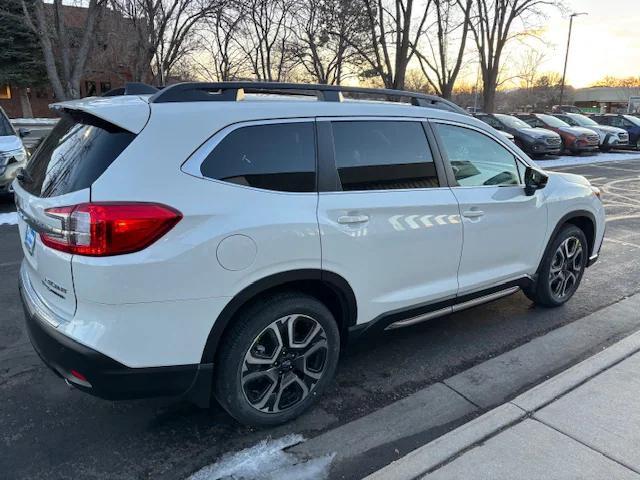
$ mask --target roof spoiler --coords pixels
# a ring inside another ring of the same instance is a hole
[[[101,96],[106,97],[119,96],[130,95],[145,95],[158,93],[159,89],[150,85],[140,82],[127,82],[124,87],[115,88],[108,91]]]
[[[61,102],[50,105],[50,108],[61,113],[71,113],[75,111],[83,112],[135,134],[138,134],[146,125],[150,116],[150,106],[146,99],[134,94],[118,96],[114,95],[108,98],[102,97],[90,97],[82,99]]]

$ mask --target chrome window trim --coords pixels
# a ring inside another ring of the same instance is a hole
[[[525,167],[537,168],[524,159],[523,159],[520,154],[511,148],[506,139],[502,139],[495,135],[474,125],[470,125],[465,123],[454,121],[437,119],[433,119],[429,121],[433,124],[445,124],[470,129],[482,134],[495,141],[513,155],[516,162],[520,162]],[[514,187],[525,188],[524,179],[520,179],[521,183],[514,185],[485,185],[471,186],[451,185],[451,188],[494,188],[498,187],[503,188]],[[448,162],[448,158],[443,161]],[[520,176],[519,168],[518,170],[518,175]]]
[[[182,172],[194,177],[232,187],[255,190],[261,192],[276,194],[295,195],[317,195],[317,191],[307,192],[288,192],[276,190],[271,190],[237,184],[204,176],[201,171],[202,164],[207,157],[220,143],[227,136],[234,131],[241,128],[255,126],[277,124],[300,123],[315,123],[315,117],[298,117],[294,118],[266,119],[257,120],[243,121],[231,124],[216,132],[197,148],[183,163],[180,168]]]

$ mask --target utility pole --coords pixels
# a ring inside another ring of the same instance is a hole
[[[559,105],[562,106],[563,102],[565,83],[566,74],[570,45],[572,29],[573,18],[578,16],[585,15],[589,14],[586,12],[582,12],[578,13],[572,13],[570,16],[569,30],[568,35],[566,51],[562,78],[560,96]]]

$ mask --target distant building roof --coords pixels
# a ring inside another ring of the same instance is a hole
[[[625,87],[590,87],[588,88],[576,89],[574,93],[574,102],[602,102],[604,103],[615,102],[625,103],[628,102],[630,96],[640,96],[640,87],[633,88]]]

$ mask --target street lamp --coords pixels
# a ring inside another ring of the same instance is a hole
[[[584,15],[588,15],[588,12],[580,12],[578,13],[572,13],[570,16],[570,20],[568,37],[564,65],[563,73],[562,78],[560,96],[559,105],[562,106],[564,93],[566,72],[570,45],[572,28],[573,18]]]

